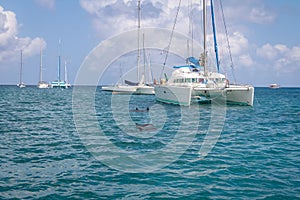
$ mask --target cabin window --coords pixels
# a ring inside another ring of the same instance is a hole
[[[191,83],[191,78],[187,78],[186,81],[187,83]]]

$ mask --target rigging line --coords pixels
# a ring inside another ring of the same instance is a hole
[[[228,49],[229,52],[231,65],[232,73],[234,80],[235,85],[236,83],[236,79],[234,71],[234,67],[232,55],[231,48],[228,35],[227,24],[226,26],[224,11],[222,1],[220,0],[220,5],[222,13],[223,21],[225,29],[226,37],[227,41]]]
[[[150,53],[148,53],[148,57],[147,58],[148,62],[149,74],[149,82],[151,80],[153,85],[154,83],[154,78],[153,71],[151,67],[151,62]],[[151,75],[151,79],[150,78]]]
[[[194,26],[193,22],[194,24],[193,20],[194,21],[193,15],[192,11],[193,13],[193,3],[191,2],[190,8],[191,12],[190,14],[191,20],[190,18],[191,24],[191,35],[192,43],[191,52],[191,56],[195,55],[194,54]]]
[[[176,15],[173,26],[170,39],[167,47],[167,50],[165,58],[163,65],[163,68],[161,72],[160,78],[161,80],[165,67],[168,57],[169,51],[172,41],[175,28],[177,21],[178,16],[180,9],[181,4],[181,0],[179,0],[179,4],[178,6]]]
[[[193,56],[194,52],[193,51],[194,43],[193,45],[194,41],[193,20],[193,15],[192,13],[193,9],[193,5],[192,0],[189,0],[188,3],[189,22],[189,26],[188,41],[187,40],[188,44],[188,48],[187,53],[188,51],[187,55],[188,53],[187,57],[192,56]]]
[[[189,38],[191,34],[191,22],[190,17],[191,19],[190,14],[190,0],[188,0],[188,8],[187,6],[188,11],[189,27],[188,35],[187,44],[187,56],[185,57],[189,57],[190,53],[190,47],[188,46],[190,46],[189,42],[190,44],[190,39]]]

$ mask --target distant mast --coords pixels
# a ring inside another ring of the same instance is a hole
[[[138,49],[137,64],[137,79],[139,82],[139,76],[140,60],[140,32],[141,24],[140,26],[141,10],[141,2],[142,1],[138,0],[138,37],[137,41],[138,45]]]
[[[59,38],[59,46],[58,61],[58,75],[57,73],[58,79],[58,84],[60,85],[61,80],[60,76],[61,74],[60,70],[61,72],[61,54],[60,56],[61,52],[61,41]]]
[[[19,83],[16,85],[20,88],[22,88],[26,87],[24,83],[22,81],[23,65],[23,60],[22,62],[23,58],[22,59],[23,56],[22,49],[20,53],[21,54],[20,59],[20,70],[19,79]]]
[[[68,83],[67,72],[67,61],[65,61],[64,71],[64,75],[65,77],[64,76],[65,83]]]
[[[40,47],[40,71],[39,82],[41,83],[43,79],[42,78],[42,47]]]
[[[20,87],[21,86],[23,82],[22,81],[22,75],[23,71],[22,73],[23,69],[23,63],[22,59],[23,55],[22,57],[23,54],[21,49],[20,56],[20,68],[19,83]]]

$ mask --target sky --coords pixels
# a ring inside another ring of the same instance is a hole
[[[0,84],[9,84],[16,85],[19,81],[20,59],[20,51],[23,51],[23,81],[28,85],[36,85],[39,79],[40,49],[43,53],[43,80],[50,82],[57,79],[58,56],[61,56],[62,67],[66,62],[69,82],[73,83],[80,68],[85,59],[93,49],[103,42],[137,28],[137,0],[17,0],[0,0]],[[228,35],[233,60],[235,76],[239,83],[247,83],[257,86],[267,86],[272,83],[277,83],[285,87],[300,87],[300,28],[298,20],[300,19],[300,0],[222,0]],[[146,28],[152,28],[172,30],[174,23],[179,1],[175,0],[141,0],[141,27]],[[199,0],[182,0],[174,31],[189,36],[191,31],[189,19],[191,19],[193,27],[194,39],[201,44],[201,38],[200,34],[202,30],[201,19],[202,6]],[[111,61],[111,67],[107,69],[99,84],[109,84],[117,82],[120,76],[134,70],[127,67],[134,66],[136,61],[136,52],[128,52],[124,56]],[[160,71],[165,59],[165,52],[160,52],[167,47],[161,45],[161,49],[151,50],[151,60],[156,66],[155,70]],[[171,54],[166,65],[182,65],[184,61]],[[219,0],[216,0],[215,11],[220,11]],[[225,31],[224,27],[217,30],[223,30],[219,37],[224,38]],[[159,41],[158,34],[153,34],[147,37],[153,37]],[[224,73],[231,73],[231,69],[224,67]],[[222,46],[228,43],[219,43],[219,50]],[[201,52],[196,52],[194,56],[199,57]],[[216,14],[217,21],[222,14]],[[183,49],[188,45],[182,44]],[[137,46],[133,43],[129,44]]]

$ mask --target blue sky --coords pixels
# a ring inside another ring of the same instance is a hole
[[[67,61],[69,81],[72,83],[82,62],[92,49],[102,42],[115,35],[121,34],[125,31],[136,29],[136,15],[137,0],[131,0],[12,0],[0,0],[0,84],[17,84],[20,64],[20,48],[24,51],[23,64],[24,68],[23,79],[25,83],[34,85],[38,82],[39,64],[39,49],[43,47],[43,74],[44,80],[49,82],[56,79],[57,69],[57,60],[59,49],[58,41],[61,40],[61,53],[62,61]],[[300,15],[300,0],[223,0],[223,3],[237,80],[241,83],[250,83],[256,86],[267,86],[271,83],[277,83],[283,86],[300,86],[300,29],[299,23]],[[142,0],[142,27],[172,28],[178,3],[176,0]],[[194,16],[200,16],[201,7],[200,0],[187,0],[182,3],[175,31],[188,35],[188,2],[193,2]],[[100,84],[117,81],[120,74],[120,63],[115,71],[110,70],[111,77],[103,80]],[[158,65],[163,62],[163,56],[153,53],[152,58]],[[122,59],[123,64],[136,62],[132,55],[126,59]],[[195,30],[195,35],[201,28],[194,17],[195,27],[199,25],[199,29]]]

